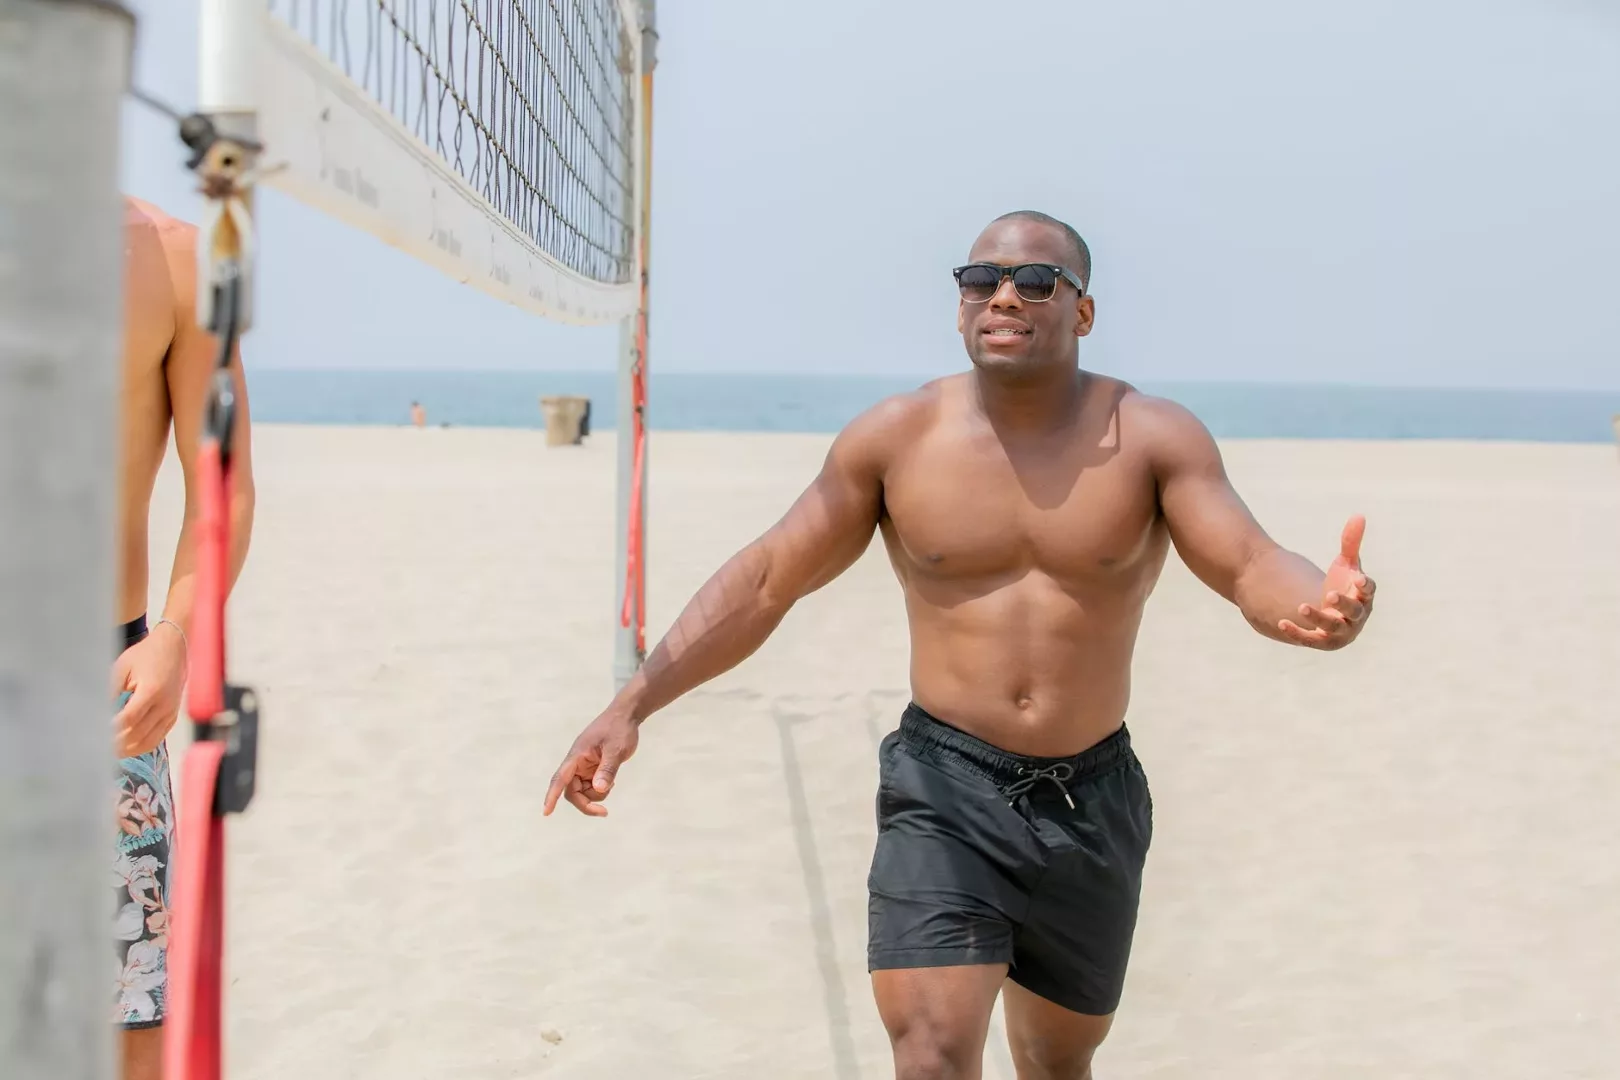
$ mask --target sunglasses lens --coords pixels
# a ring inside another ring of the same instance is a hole
[[[1058,275],[1050,267],[1040,266],[1021,266],[1013,275],[1014,286],[1021,297],[1027,301],[1038,302],[1049,300],[1054,294]]]
[[[963,299],[972,303],[980,303],[988,301],[995,293],[1000,284],[1001,276],[998,270],[987,266],[968,266],[962,270],[958,277],[959,289]]]

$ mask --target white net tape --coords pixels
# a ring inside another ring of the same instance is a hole
[[[639,36],[625,0],[269,0],[257,95],[266,164],[287,166],[265,181],[415,254],[455,277],[552,318],[591,324],[624,317],[635,310],[634,194],[638,164]]]

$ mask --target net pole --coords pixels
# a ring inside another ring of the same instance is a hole
[[[114,847],[112,704],[108,681],[114,646],[116,443],[122,313],[122,207],[118,184],[121,99],[129,73],[135,19],[120,4],[87,0],[5,0],[0,5],[0,325],[0,855],[10,869],[0,883],[0,1072],[9,1080],[99,1080],[112,1074],[113,913],[107,879]]]
[[[617,442],[618,460],[616,574],[617,583],[614,673],[615,687],[621,690],[639,669],[645,657],[646,508],[650,451],[647,423],[646,390],[649,317],[650,216],[653,78],[656,63],[656,0],[638,0],[641,66],[634,136],[637,149],[632,215],[635,229],[636,271],[640,289],[637,314],[621,322],[617,396]]]
[[[267,0],[200,0],[198,27],[198,112],[208,118],[220,138],[252,142],[257,139],[256,82],[257,46],[266,26]],[[229,258],[241,278],[236,331],[245,333],[253,323],[255,250],[250,236],[247,250],[239,254],[233,249],[237,232],[234,223],[222,221],[228,208],[222,197],[207,197],[197,245],[198,319],[206,328],[214,315],[214,291],[221,261]],[[251,184],[244,187],[237,198],[250,223],[255,209]]]

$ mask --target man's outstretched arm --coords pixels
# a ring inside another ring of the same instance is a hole
[[[633,753],[640,722],[681,696],[736,666],[758,649],[799,599],[829,583],[857,560],[870,543],[882,512],[883,474],[891,449],[905,432],[899,427],[915,406],[893,401],[879,406],[853,421],[836,439],[815,479],[773,527],[726,561],[690,601],[641,668],[606,709],[578,738],[552,780],[543,811],[549,815],[561,795],[584,812],[599,817],[607,811],[598,804],[609,790],[619,765]]]
[[[830,450],[818,475],[776,524],[730,559],[700,588],[618,698],[637,723],[685,693],[727,671],[755,652],[798,600],[840,576],[867,549],[876,528],[882,504],[881,433],[867,421],[842,432]]]
[[[1339,649],[1357,637],[1371,610],[1375,585],[1361,570],[1359,552],[1365,521],[1353,516],[1341,533],[1339,554],[1324,572],[1309,560],[1278,545],[1257,522],[1229,482],[1218,448],[1206,428],[1188,410],[1167,401],[1147,399],[1138,402],[1142,416],[1139,428],[1150,441],[1161,507],[1179,556],[1200,580],[1236,606],[1254,629],[1274,640],[1323,649]]]

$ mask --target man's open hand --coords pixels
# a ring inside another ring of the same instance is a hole
[[[1372,610],[1376,583],[1361,570],[1360,549],[1365,530],[1365,519],[1358,515],[1351,518],[1343,530],[1340,553],[1327,570],[1324,582],[1324,595],[1320,605],[1302,604],[1299,609],[1299,622],[1283,618],[1278,625],[1288,640],[1296,644],[1326,650],[1342,648],[1358,636]]]
[[[166,623],[159,623],[145,638],[123,652],[114,664],[113,689],[115,694],[130,692],[131,696],[116,715],[113,721],[115,752],[119,758],[140,756],[157,748],[177,721],[186,679],[187,654],[184,640],[175,628]]]
[[[609,811],[601,804],[611,791],[618,768],[634,754],[639,739],[637,723],[620,709],[611,707],[580,733],[565,759],[552,778],[544,803],[543,816],[551,815],[560,796],[588,816],[605,817]]]

